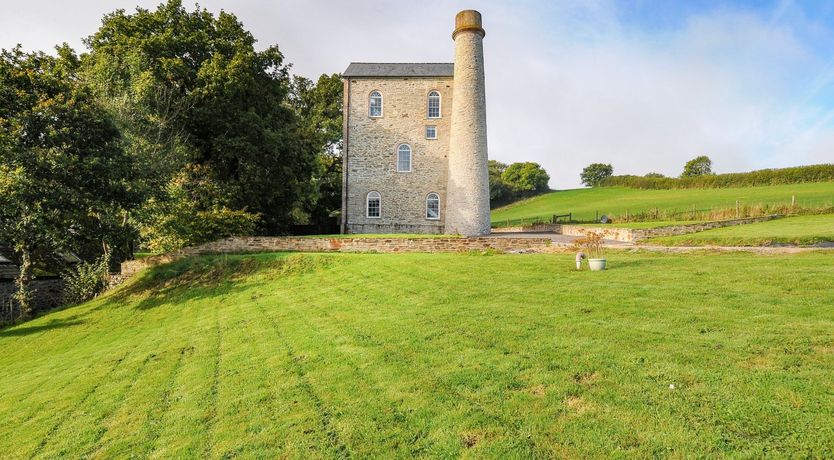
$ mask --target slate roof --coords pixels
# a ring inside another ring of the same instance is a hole
[[[451,77],[454,73],[454,63],[357,63],[355,62],[350,64],[346,70],[341,74],[345,77]]]

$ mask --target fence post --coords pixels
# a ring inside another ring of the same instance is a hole
[[[791,205],[792,211],[795,205],[795,195],[792,195]]]

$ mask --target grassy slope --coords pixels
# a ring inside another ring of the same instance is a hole
[[[761,256],[746,254],[667,255],[611,253],[608,273],[574,272],[572,255],[272,255],[195,259],[160,268],[105,298],[0,332],[0,450],[4,457],[224,457],[442,457],[463,455],[496,457],[681,456],[834,456],[834,403],[831,370],[834,366],[833,258],[829,255]]]
[[[791,204],[791,196],[796,196],[797,205],[812,207],[834,204],[834,182],[757,187],[714,189],[644,190],[619,187],[608,187],[570,190],[553,192],[516,203],[492,211],[492,220],[494,224],[516,219],[572,213],[575,220],[582,221],[593,221],[598,210],[599,215],[624,215],[627,210],[632,213],[653,210],[653,209],[687,211],[695,205],[698,209],[735,207],[735,199],[744,204]]]
[[[809,215],[779,219],[772,221],[723,228],[685,235],[651,239],[652,243],[675,245],[700,245],[745,246],[758,246],[776,243],[805,244],[813,244],[828,241],[834,241],[834,215]]]

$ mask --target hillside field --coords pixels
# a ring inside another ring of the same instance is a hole
[[[653,210],[686,212],[694,207],[699,210],[733,208],[738,199],[741,205],[790,205],[794,195],[798,207],[834,207],[834,182],[823,182],[754,187],[701,189],[646,190],[621,187],[602,187],[552,192],[492,210],[491,217],[494,227],[516,222],[523,218],[529,220],[540,218],[549,219],[552,215],[572,213],[575,221],[592,222],[598,214],[612,216],[648,212]]]
[[[691,234],[666,237],[653,238],[648,242],[660,244],[680,246],[700,246],[707,245],[730,246],[763,246],[777,244],[811,245],[826,242],[834,242],[834,215],[813,215],[790,217],[764,222],[720,228]]]
[[[742,253],[680,255],[610,252],[608,272],[574,271],[573,255],[377,254],[271,254],[193,258],[143,272],[128,284],[91,303],[53,313],[0,332],[0,450],[4,458],[230,458],[338,458],[487,457],[491,458],[614,457],[834,457],[834,385],[830,376],[834,365],[834,258],[824,252],[785,256],[764,256]]]

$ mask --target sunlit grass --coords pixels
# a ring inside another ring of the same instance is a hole
[[[728,227],[685,235],[655,238],[648,241],[652,243],[671,245],[688,245],[757,246],[779,244],[811,245],[823,242],[834,242],[834,215],[810,215],[784,218],[765,222]]]
[[[608,272],[574,271],[573,255],[347,254],[272,254],[194,258],[159,267],[99,300],[0,331],[0,451],[4,458],[154,457],[159,458],[267,458],[354,457],[358,458],[467,457],[515,458],[590,457],[834,457],[834,433],[831,371],[834,367],[834,258],[822,252],[780,257],[736,253],[672,255],[610,251]]]

